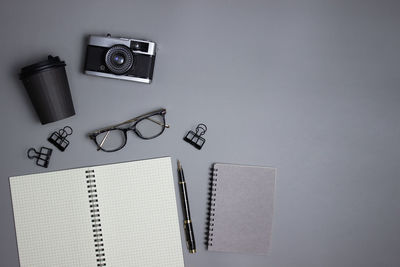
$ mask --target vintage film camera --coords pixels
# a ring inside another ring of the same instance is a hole
[[[91,75],[140,82],[147,83],[151,83],[153,77],[153,73],[156,54],[156,44],[150,41],[124,38],[115,38],[108,34],[107,36],[98,36],[90,35],[87,51],[84,73]]]

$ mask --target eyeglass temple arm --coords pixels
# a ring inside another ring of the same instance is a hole
[[[139,120],[151,114],[156,113],[153,111],[131,119],[115,125],[109,126],[108,127],[97,130],[94,132],[93,133],[104,131],[106,130],[110,130],[114,128],[125,124],[134,122]],[[165,127],[167,128],[171,127],[167,124],[166,124],[153,120],[149,118],[146,118],[153,122]],[[102,139],[105,141],[106,137]]]
[[[157,121],[150,118],[145,118],[159,125],[164,126],[167,128],[171,127],[167,124],[162,123]]]
[[[99,151],[102,147],[103,145],[106,140],[106,139],[108,136],[110,132],[111,131],[107,131],[106,135],[105,135],[100,144],[98,149],[96,150]]]
[[[108,127],[106,128],[112,128],[120,126],[125,124],[134,122],[139,120],[148,115],[154,113],[152,112],[145,114],[138,117],[133,118],[131,119],[118,124]],[[150,118],[145,118],[153,122],[162,126],[165,126],[167,128],[171,127],[170,126],[161,122],[159,122]]]

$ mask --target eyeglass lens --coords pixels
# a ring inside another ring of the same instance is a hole
[[[118,129],[114,129],[106,132],[104,132],[96,136],[96,143],[97,143],[99,147],[106,151],[111,151],[116,150],[121,148],[125,145],[126,141],[126,137],[124,131]]]
[[[136,131],[140,133],[141,134],[143,138],[151,138],[156,136],[160,134],[163,130],[165,126],[163,125],[165,124],[163,116],[159,115],[156,115],[143,119],[136,124]]]

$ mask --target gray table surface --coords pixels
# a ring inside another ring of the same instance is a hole
[[[170,155],[174,160],[180,158],[186,172],[192,214],[199,246],[197,255],[189,255],[184,248],[185,265],[189,267],[218,266],[309,267],[400,266],[400,164],[400,104],[400,52],[400,5],[398,1],[333,1],[304,0],[282,1],[132,1],[115,0],[67,1],[42,0],[38,1],[2,0],[0,11],[1,53],[0,74],[1,148],[0,175],[0,266],[18,267],[18,256],[9,187],[8,176],[46,171],[26,158],[26,150],[32,146],[46,145],[49,133],[66,125],[74,127],[70,148],[64,153],[55,151],[48,171]],[[266,256],[259,256],[208,252],[202,244],[206,213],[208,169],[214,161],[278,167],[274,224],[270,253]],[[154,80],[151,85],[87,76],[82,73],[86,37],[90,34],[107,34],[150,39],[159,44]],[[42,127],[17,75],[20,67],[44,57],[50,53],[67,61],[67,70],[77,115]],[[85,135],[91,130],[138,115],[159,107],[166,107],[170,129],[153,141],[143,141],[132,135],[126,148],[118,153],[99,153]],[[206,123],[209,129],[205,136],[207,141],[203,149],[198,151],[182,141],[183,134],[200,122]]]

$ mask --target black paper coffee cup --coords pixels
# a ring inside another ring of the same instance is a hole
[[[73,104],[68,81],[65,69],[66,64],[57,57],[48,56],[47,60],[25,67],[21,69],[20,78],[24,85],[42,124],[45,124],[63,119],[75,115],[75,112]]]

